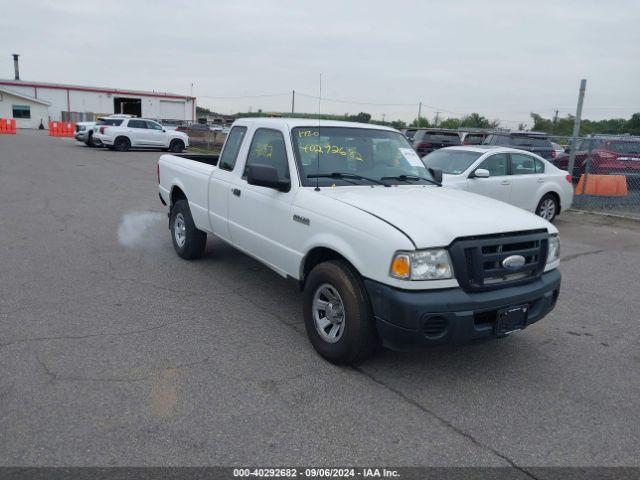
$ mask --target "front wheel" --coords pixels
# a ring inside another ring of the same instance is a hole
[[[85,142],[88,147],[93,148],[95,147],[95,144],[92,137],[94,136],[90,134],[89,134],[87,138],[87,141]]]
[[[172,234],[172,239],[175,251],[182,259],[191,260],[199,258],[203,255],[206,245],[207,233],[197,229],[193,220],[187,200],[178,200],[172,207],[170,213],[170,230]]]
[[[537,207],[536,212],[537,215],[550,222],[554,220],[556,216],[559,212],[559,206],[557,200],[553,194],[545,194],[540,201]]]
[[[360,363],[373,354],[379,342],[374,325],[366,291],[359,276],[352,268],[342,261],[327,261],[316,266],[310,273],[305,285],[303,302],[305,326],[310,341],[317,352],[328,361],[340,365],[348,365]]]

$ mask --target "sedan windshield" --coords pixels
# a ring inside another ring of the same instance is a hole
[[[438,168],[444,173],[456,175],[460,174],[467,170],[484,152],[469,151],[453,149],[441,149],[433,152],[423,157],[424,164],[430,168]]]
[[[364,128],[338,127],[300,127],[292,129],[292,136],[295,155],[301,172],[301,181],[304,186],[317,186],[373,185],[380,184],[394,185],[404,184],[434,184],[433,179],[416,153],[402,134],[392,131]]]

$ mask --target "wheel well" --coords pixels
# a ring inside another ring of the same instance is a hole
[[[356,273],[357,270],[343,255],[329,248],[323,247],[315,247],[305,256],[305,258],[302,270],[302,276],[299,282],[300,289],[302,290],[307,277],[313,268],[319,264],[329,260],[340,260],[344,262],[352,268]]]
[[[173,206],[177,201],[182,200],[187,200],[187,198],[183,191],[182,191],[180,187],[176,186],[174,186],[171,191],[170,198],[170,206]]]
[[[170,140],[170,144],[174,142],[178,141],[184,144],[184,141],[180,138],[174,138]]]
[[[131,145],[131,142],[129,138],[127,136],[123,135],[118,135],[114,140],[114,144],[120,139],[126,139]]]
[[[546,195],[550,195],[554,197],[558,206],[558,210],[560,210],[556,213],[559,214],[561,210],[561,208],[560,197],[557,192],[553,191],[550,191],[545,194]]]

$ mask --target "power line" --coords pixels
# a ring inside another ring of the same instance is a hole
[[[215,96],[199,95],[198,98],[217,99],[239,99],[254,98],[277,97],[285,96],[289,97],[290,93],[288,91],[287,93],[271,94],[250,95],[238,96]]]

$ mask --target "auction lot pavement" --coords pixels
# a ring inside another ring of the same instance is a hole
[[[539,323],[508,338],[477,345],[407,353],[385,352],[356,369],[336,367],[318,358],[305,337],[298,288],[246,256],[211,237],[203,260],[188,263],[175,256],[167,227],[166,211],[158,201],[155,165],[159,152],[117,152],[90,149],[72,139],[47,137],[43,132],[23,131],[0,138],[0,465],[245,465],[543,466],[640,465],[640,273],[640,226],[571,213],[556,221],[562,237],[562,289],[557,309]]]

